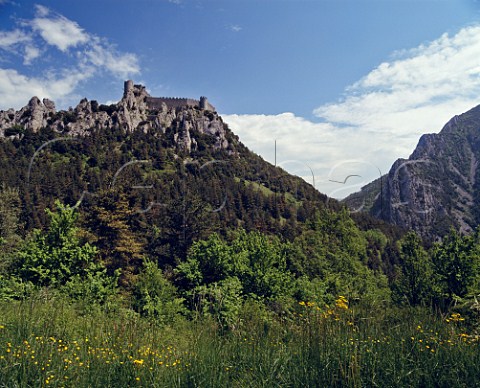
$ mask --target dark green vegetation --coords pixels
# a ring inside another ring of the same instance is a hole
[[[197,148],[188,154],[176,146],[174,132],[136,131],[129,133],[114,128],[93,130],[86,137],[65,138],[47,129],[0,142],[0,300],[0,381],[7,386],[226,386],[303,386],[377,385],[382,386],[468,386],[478,380],[478,313],[480,233],[462,236],[452,230],[444,241],[427,247],[414,232],[405,233],[363,214],[353,217],[338,203],[328,200],[307,183],[270,165],[246,149],[227,128],[229,148],[214,150],[211,135],[196,133]]]

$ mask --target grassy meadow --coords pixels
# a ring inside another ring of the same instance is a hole
[[[126,309],[114,308],[109,311],[97,309],[88,311],[60,296],[43,292],[27,300],[3,302],[0,306],[0,387],[273,387],[377,386],[381,387],[418,386],[468,387],[480,385],[480,355],[478,338],[469,334],[469,328],[461,314],[455,312],[443,317],[423,308],[381,310],[373,307],[351,306],[346,298],[338,297],[333,306],[318,306],[312,302],[301,302],[289,316],[272,318],[255,303],[245,305],[236,324],[228,330],[209,318],[179,319],[170,325],[159,325],[155,320],[141,317]]]

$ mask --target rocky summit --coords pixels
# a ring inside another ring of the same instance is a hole
[[[469,233],[480,224],[480,173],[479,169],[480,151],[480,105],[465,113],[454,117],[436,134],[426,134],[421,137],[415,150],[408,159],[399,159],[393,165],[388,174],[362,188],[360,192],[351,195],[344,200],[351,208],[364,210],[383,220],[407,228],[412,228],[427,238],[438,239],[445,235],[451,227],[464,233]]]
[[[84,136],[93,128],[108,128],[119,127],[128,132],[136,130],[147,131],[151,130],[163,132],[173,131],[176,145],[187,153],[196,149],[197,145],[195,134],[207,134],[215,137],[213,149],[230,149],[226,134],[226,126],[211,104],[203,96],[199,100],[176,98],[158,98],[150,96],[143,85],[134,85],[132,81],[126,81],[122,98],[118,103],[110,105],[103,105],[94,100],[82,99],[76,107],[65,110],[56,111],[54,102],[47,99],[41,100],[37,97],[32,97],[26,106],[17,111],[10,109],[6,111],[0,111],[0,137],[22,137],[22,133],[27,130],[36,132],[43,128],[50,128],[55,131],[73,136]]]

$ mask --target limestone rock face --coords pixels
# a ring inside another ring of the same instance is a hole
[[[224,124],[220,116],[200,110],[188,109],[178,113],[176,120],[172,124],[172,125],[178,135],[174,138],[180,148],[188,152],[196,149],[197,140],[195,137],[199,135],[209,135],[215,137],[215,142],[213,145],[213,150],[227,149],[229,144],[227,137],[227,132]]]
[[[67,124],[61,125],[64,123],[57,123],[57,127],[62,129],[67,132],[74,135],[85,135],[90,128],[107,128],[112,126],[113,121],[106,111],[94,111],[93,106],[97,102],[88,101],[86,98],[81,100],[79,104],[73,109],[73,120],[68,122]]]
[[[0,135],[3,135],[6,129],[11,129],[16,127],[28,129],[35,131],[43,127],[47,126],[50,119],[55,113],[55,106],[49,99],[44,99],[43,104],[38,97],[32,97],[29,102],[28,105],[17,111],[10,109],[6,111],[0,111]]]
[[[367,210],[373,215],[388,222],[407,228],[411,228],[428,238],[437,239],[443,236],[453,227],[463,233],[471,233],[480,223],[480,172],[479,166],[480,154],[480,105],[463,114],[452,118],[443,128],[440,133],[423,135],[409,159],[400,159],[395,162],[387,175],[363,188],[361,192],[349,196],[344,201],[353,208],[360,208],[362,203],[369,203]]]
[[[55,112],[55,103],[52,101],[46,98],[45,97],[42,101],[46,109],[50,111]]]
[[[161,108],[153,119],[152,126],[156,129],[163,129],[167,128],[171,126],[173,121],[176,119],[176,110],[174,109],[169,109],[165,103],[162,103]]]
[[[22,136],[23,131],[28,130],[36,132],[42,128],[47,127],[59,132],[74,136],[83,136],[88,134],[90,130],[95,129],[110,128],[118,126],[128,132],[137,131],[155,131],[160,136],[171,136],[178,150],[188,153],[197,150],[199,142],[207,136],[210,140],[206,141],[214,150],[229,149],[229,144],[226,126],[205,97],[201,98],[200,103],[196,104],[197,100],[172,98],[152,98],[143,85],[134,85],[132,81],[126,81],[124,87],[123,97],[118,103],[107,106],[85,98],[81,100],[77,106],[66,111],[56,111],[54,102],[46,98],[41,101],[35,96],[29,101],[28,105],[17,111],[10,109],[6,111],[0,111],[0,137],[7,136]]]
[[[4,136],[5,129],[12,128],[16,123],[16,113],[14,109],[10,109],[6,111],[0,111],[0,136]]]
[[[144,86],[139,85],[135,85],[130,81],[127,80],[122,100],[117,104],[118,108],[118,122],[130,132],[136,129],[140,123],[147,120],[147,111],[148,107],[146,103],[146,97],[150,97]]]

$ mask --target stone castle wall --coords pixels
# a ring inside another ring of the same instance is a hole
[[[207,98],[203,96],[198,100],[186,98],[158,97],[151,97],[146,91],[144,86],[140,85],[134,85],[133,81],[129,80],[124,82],[124,99],[131,93],[137,97],[142,96],[146,96],[145,101],[149,109],[155,110],[159,110],[162,108],[162,104],[166,104],[168,108],[195,107],[197,106],[201,109],[215,111],[215,107],[209,103]]]
[[[162,104],[164,103],[170,108],[188,107],[192,107],[199,106],[200,102],[199,100],[184,98],[178,98],[156,97],[147,97],[146,100],[147,106],[151,109],[161,109]]]

